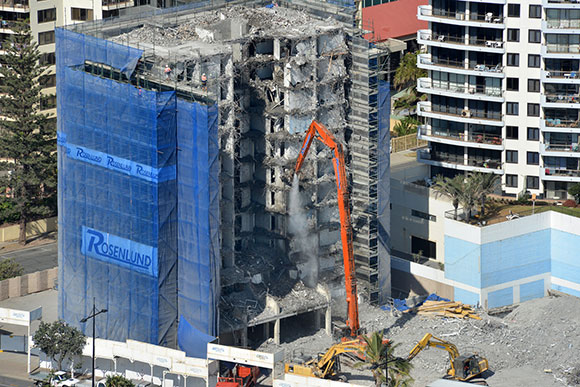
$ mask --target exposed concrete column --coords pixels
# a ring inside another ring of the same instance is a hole
[[[327,335],[332,336],[332,327],[331,323],[332,319],[331,318],[332,315],[331,310],[331,295],[329,290],[327,286],[324,286],[320,284],[318,284],[316,288],[317,292],[325,297],[327,301],[327,307],[325,313],[325,328]]]
[[[266,308],[268,308],[272,310],[275,314],[275,315],[279,315],[280,313],[280,308],[276,300],[270,296],[268,294],[266,297]],[[281,320],[277,318],[274,322],[274,335],[273,339],[275,344],[278,345],[280,344],[280,326]]]
[[[240,330],[241,338],[241,347],[247,347],[248,345],[248,332],[247,327],[245,327]]]

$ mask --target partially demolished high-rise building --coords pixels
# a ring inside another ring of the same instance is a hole
[[[383,80],[384,52],[363,38],[366,31],[356,27],[356,6],[315,1],[237,1],[220,4],[205,2],[75,26],[57,31],[59,135],[60,316],[74,325],[91,309],[93,297],[110,311],[97,323],[99,336],[114,339],[129,338],[185,348],[204,335],[219,336],[223,343],[242,344],[272,336],[277,340],[296,315],[318,327],[324,318],[329,326],[331,301],[344,299],[342,259],[335,179],[330,151],[316,143],[301,172],[300,187],[292,187],[294,166],[305,132],[312,120],[320,121],[346,146],[359,293],[369,302],[380,302],[390,295],[389,220],[389,86]]]

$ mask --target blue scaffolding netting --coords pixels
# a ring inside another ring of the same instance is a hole
[[[178,343],[178,317],[186,319],[191,329],[179,328],[179,334],[186,336],[199,332],[208,335],[216,335],[216,306],[218,295],[219,230],[217,108],[179,99],[174,91],[162,92],[138,88],[134,85],[85,72],[86,63],[110,66],[130,77],[143,51],[62,29],[56,29],[59,180],[59,317],[73,325],[85,329],[79,321],[90,313],[94,297],[98,308],[107,308],[109,312],[97,318],[97,336],[120,341],[131,339],[174,347]],[[185,343],[196,342],[188,337]]]
[[[379,270],[383,273],[379,285],[381,289],[381,294],[389,294],[391,285],[390,280],[390,254],[391,250],[390,245],[390,212],[389,208],[390,198],[390,94],[390,83],[386,82],[380,82],[378,90],[378,192],[378,223],[379,255],[380,259],[379,266]]]

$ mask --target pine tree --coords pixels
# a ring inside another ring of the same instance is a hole
[[[39,80],[46,72],[46,67],[39,63],[40,54],[37,43],[33,41],[29,25],[24,22],[20,22],[13,28],[15,32],[4,46],[6,54],[2,56],[2,67],[0,67],[0,158],[0,190],[12,196],[14,212],[19,216],[20,231],[19,240],[21,244],[26,244],[26,224],[31,220],[54,213],[55,206],[56,180],[56,131],[55,122],[48,115],[40,113],[41,99],[47,97],[42,94]]]

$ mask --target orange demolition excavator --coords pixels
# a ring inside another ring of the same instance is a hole
[[[341,230],[341,236],[343,255],[347,306],[348,314],[345,328],[341,327],[343,336],[349,335],[355,337],[361,333],[359,320],[355,266],[353,247],[353,231],[351,221],[347,180],[344,155],[342,145],[336,141],[334,137],[325,126],[313,120],[308,130],[296,163],[295,174],[298,174],[307,155],[313,140],[316,138],[333,151],[333,162],[337,185]]]

